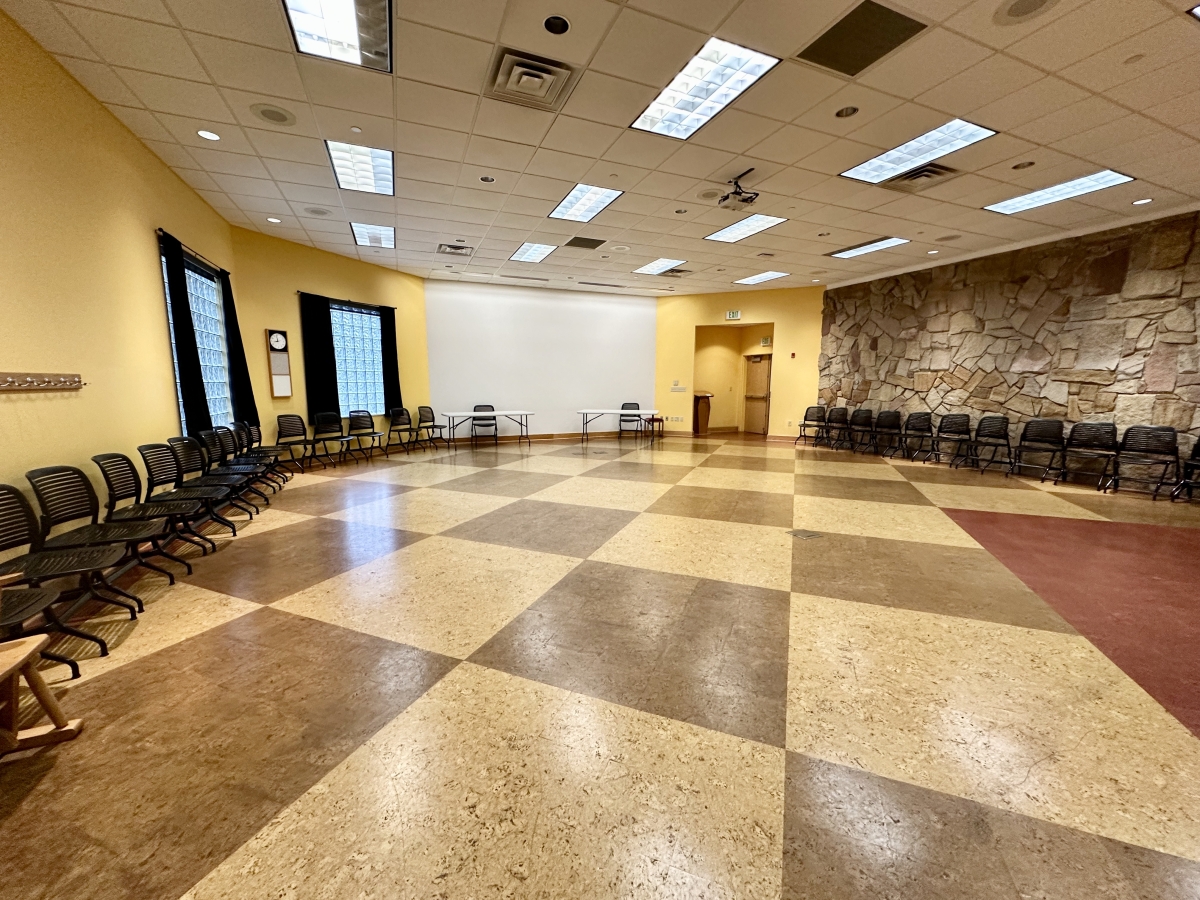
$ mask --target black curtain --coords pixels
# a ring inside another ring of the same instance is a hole
[[[382,368],[382,375],[384,394],[384,414],[388,414],[393,409],[403,407],[399,375],[395,318],[395,310],[391,307],[377,307],[381,322]]]
[[[221,270],[219,274],[220,280],[227,348],[232,410],[234,420],[256,426],[260,423],[242,339],[231,284],[229,271]]]
[[[308,419],[310,425],[314,422],[316,412],[341,412],[338,394],[337,371],[330,312],[330,300],[324,297],[300,292],[300,305]]]
[[[160,251],[165,261],[169,301],[171,306],[175,349],[183,410],[188,434],[193,435],[212,427],[188,295],[182,245],[176,238],[164,232],[159,233]]]

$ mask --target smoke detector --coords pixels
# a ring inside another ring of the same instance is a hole
[[[561,110],[580,74],[565,63],[528,54],[518,50],[501,47],[495,52],[485,94],[491,98],[524,106],[553,111]]]
[[[332,215],[330,210],[318,207],[307,207],[303,211],[314,216],[322,217]]]
[[[1022,24],[1047,12],[1057,4],[1059,0],[1003,0],[993,16],[993,22],[1000,26]]]

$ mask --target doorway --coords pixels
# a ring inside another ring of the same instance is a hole
[[[770,404],[770,382],[772,355],[754,355],[746,357],[744,403],[744,433],[768,435]]]

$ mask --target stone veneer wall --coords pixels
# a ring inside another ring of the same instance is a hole
[[[1200,438],[1200,358],[1196,335],[1196,298],[1200,296],[1200,254],[1195,213],[828,291],[825,295],[819,395],[824,404],[915,411],[1009,414],[1016,423],[1038,416],[1080,421],[1115,421],[1121,430],[1131,424],[1166,424]],[[1192,443],[1182,435],[1184,450]]]

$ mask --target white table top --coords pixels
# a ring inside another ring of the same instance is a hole
[[[495,410],[493,411],[447,412],[441,414],[447,417],[462,418],[469,418],[478,417],[487,418],[499,416],[528,416],[536,414],[532,411],[514,410]]]
[[[660,411],[656,409],[585,409],[576,411],[578,414],[595,415],[604,414],[627,415],[631,416],[648,415],[655,415]]]

